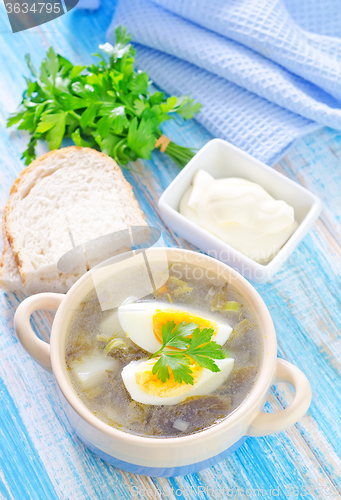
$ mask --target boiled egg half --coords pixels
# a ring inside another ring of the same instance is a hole
[[[132,398],[136,401],[144,404],[155,405],[172,405],[180,403],[189,397],[206,395],[215,391],[229,375],[234,365],[234,360],[231,358],[215,361],[221,371],[219,372],[213,372],[194,363],[190,366],[194,381],[193,385],[184,383],[180,384],[175,381],[172,372],[169,379],[164,383],[158,379],[157,375],[152,373],[153,366],[157,362],[157,358],[149,359],[144,359],[130,362],[122,371],[122,378],[125,385]]]
[[[224,345],[233,329],[227,324],[221,323],[202,315],[197,311],[183,308],[179,309],[165,303],[159,302],[142,302],[138,303],[132,303],[123,305],[118,308],[118,319],[123,330],[130,339],[141,348],[153,354],[160,349],[162,345],[162,326],[170,321],[174,321],[175,325],[184,322],[197,324],[201,329],[206,328],[212,328],[214,333],[211,339],[221,345]]]

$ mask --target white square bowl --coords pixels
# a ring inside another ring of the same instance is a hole
[[[185,167],[164,192],[160,199],[158,204],[161,216],[167,225],[179,235],[207,254],[229,265],[238,271],[246,278],[257,283],[263,283],[270,279],[278,270],[311,227],[321,212],[322,206],[320,199],[305,188],[269,167],[238,148],[221,139],[213,139],[203,147]],[[296,230],[270,262],[264,266],[252,260],[230,246],[211,233],[197,225],[179,213],[179,206],[181,198],[191,183],[195,172],[200,169],[205,170],[215,178],[240,177],[259,184],[274,198],[278,200],[283,200],[293,207],[295,212],[295,218],[299,225]]]

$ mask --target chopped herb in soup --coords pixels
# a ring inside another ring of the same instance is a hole
[[[252,311],[244,298],[230,285],[217,276],[203,271],[198,279],[198,266],[172,262],[169,271],[169,277],[166,283],[156,291],[143,298],[103,312],[94,288],[74,312],[69,328],[66,347],[66,363],[72,383],[79,397],[90,411],[107,424],[130,433],[152,437],[173,437],[187,435],[208,428],[224,419],[245,400],[253,386],[259,370],[262,350],[262,339]]]

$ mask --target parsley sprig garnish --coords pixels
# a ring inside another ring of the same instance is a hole
[[[162,338],[163,346],[148,359],[159,357],[153,368],[152,373],[157,374],[159,379],[164,383],[170,378],[170,370],[172,373],[176,382],[189,384],[193,385],[194,381],[190,366],[194,361],[203,368],[207,368],[213,372],[219,372],[220,369],[213,360],[227,358],[228,354],[222,349],[221,345],[211,340],[214,330],[210,328],[200,329],[197,324],[183,322],[176,325],[173,320],[162,326]],[[166,350],[171,347],[179,350]]]
[[[202,107],[187,96],[166,98],[162,92],[152,92],[147,72],[133,70],[135,50],[130,43],[131,37],[123,26],[116,28],[116,45],[106,44],[99,47],[103,54],[95,54],[100,60],[98,64],[86,65],[74,65],[50,47],[46,58],[41,62],[40,73],[35,69],[28,53],[25,58],[33,78],[26,78],[27,88],[24,92],[22,101],[18,110],[10,116],[7,126],[18,125],[18,130],[28,130],[31,137],[22,157],[27,165],[35,158],[35,149],[38,140],[45,139],[51,150],[59,148],[63,138],[72,138],[76,145],[99,149],[116,160],[121,166],[138,158],[149,159],[157,141],[161,150],[167,154],[182,168],[195,154],[189,149],[170,142],[162,133],[160,129],[161,123],[177,115],[189,120]]]

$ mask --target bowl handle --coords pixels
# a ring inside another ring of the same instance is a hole
[[[14,324],[17,335],[21,343],[30,356],[43,366],[43,367],[51,371],[50,351],[50,347],[48,343],[38,338],[34,332],[30,324],[30,317],[34,311],[41,309],[56,311],[61,303],[65,296],[64,294],[54,293],[40,293],[26,298],[17,308],[14,318]]]
[[[287,408],[273,413],[259,412],[252,422],[247,432],[247,436],[257,437],[272,434],[281,431],[297,422],[308,410],[312,396],[312,391],[309,382],[304,374],[296,367],[290,363],[282,359],[278,358],[276,367],[274,384],[280,382],[288,382],[293,385],[295,392],[295,397],[293,401]]]

